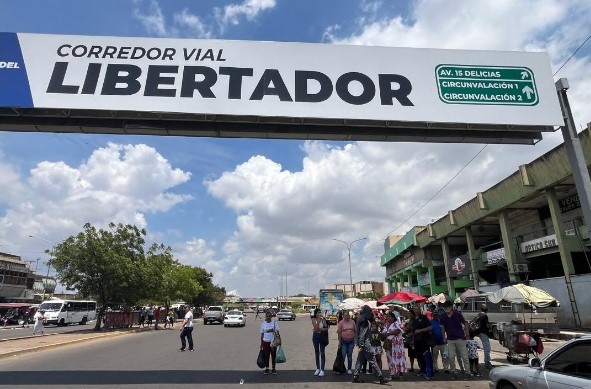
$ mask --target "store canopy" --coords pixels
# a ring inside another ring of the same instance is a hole
[[[459,296],[462,302],[466,301],[467,298],[477,296],[481,294],[481,293],[473,289],[468,289]]]
[[[489,301],[496,304],[503,300],[509,302],[514,303],[529,304],[535,307],[542,307],[559,306],[559,301],[555,298],[543,290],[522,284],[518,284],[503,288],[493,293],[488,296]]]
[[[365,304],[366,305],[370,307],[372,309],[386,309],[388,308],[387,305],[382,304],[374,300],[372,301],[366,301]]]
[[[396,304],[407,304],[413,302],[423,303],[427,301],[427,298],[411,292],[396,291],[398,292],[393,292],[377,300],[379,302],[385,304],[391,303]]]

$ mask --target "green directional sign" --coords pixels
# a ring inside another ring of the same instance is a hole
[[[442,101],[449,104],[473,104],[496,105],[516,105],[533,106],[538,104],[539,100],[533,72],[529,68],[525,67],[446,65],[436,66],[436,74],[439,96]]]

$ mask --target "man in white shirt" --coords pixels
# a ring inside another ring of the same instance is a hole
[[[185,312],[184,320],[180,330],[181,332],[180,336],[181,342],[181,347],[178,351],[184,352],[186,347],[186,341],[188,341],[189,351],[194,352],[192,333],[193,329],[193,314],[189,306],[187,304],[184,308]]]

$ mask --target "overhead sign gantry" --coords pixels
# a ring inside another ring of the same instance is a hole
[[[541,139],[541,134],[564,124],[546,53],[422,49],[268,42],[111,37],[0,33],[0,130],[31,131],[302,139],[496,143],[532,144]]]

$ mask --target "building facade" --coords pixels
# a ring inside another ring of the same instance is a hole
[[[381,297],[385,294],[386,286],[384,282],[372,281],[360,281],[353,284],[353,289],[351,288],[351,284],[347,283],[331,284],[325,286],[325,289],[338,289],[343,290],[344,294],[348,297],[356,297],[362,295],[372,295],[377,296],[377,298]]]
[[[56,285],[55,279],[51,277],[46,277],[38,275],[28,267],[28,263],[15,255],[0,252],[0,302],[40,302],[43,295],[48,296],[54,293]]]
[[[562,326],[591,328],[591,311],[583,309],[591,304],[591,295],[587,291],[591,282],[591,234],[586,226],[565,147],[561,145],[528,164],[520,166],[516,172],[502,181],[427,226],[413,228],[398,240],[387,239],[380,264],[386,268],[386,281],[392,290],[408,290],[427,296],[443,292],[453,298],[469,287],[483,292],[494,291],[513,283],[523,282],[545,290],[561,301],[558,316]],[[589,170],[591,166],[591,138],[589,128],[578,135]]]

